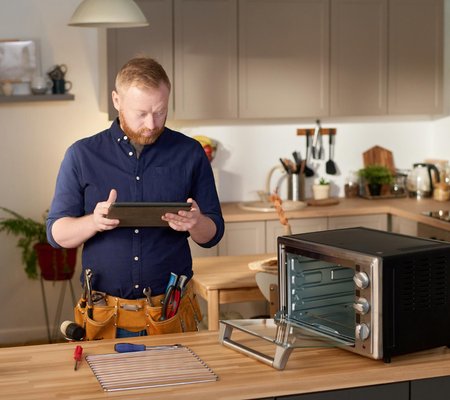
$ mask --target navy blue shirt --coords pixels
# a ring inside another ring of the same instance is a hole
[[[213,220],[217,229],[215,236],[201,247],[212,247],[218,243],[224,232],[224,224],[211,166],[200,143],[178,132],[166,128],[154,144],[145,146],[138,159],[135,150],[116,120],[110,128],[91,137],[77,141],[67,150],[58,175],[55,192],[47,220],[47,236],[52,246],[59,247],[52,236],[51,229],[54,222],[61,217],[78,217],[92,213],[98,202],[107,200],[111,189],[117,189],[117,202],[184,202],[191,196],[198,204],[201,212]],[[93,270],[93,289],[124,298],[143,298],[143,288],[150,286],[154,295],[164,293],[171,272],[192,278],[192,261],[188,240],[189,232],[178,232],[168,227],[119,228],[98,233],[84,243],[82,255],[82,266]]]

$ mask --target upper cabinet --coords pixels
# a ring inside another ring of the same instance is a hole
[[[389,114],[438,114],[443,112],[443,4],[442,0],[389,0],[389,95],[388,99],[389,109]]]
[[[245,118],[279,118],[323,116],[328,115],[329,70],[329,0],[239,0],[239,116]]]
[[[443,113],[443,0],[138,0],[139,5],[150,21],[150,26],[145,28],[108,29],[108,70],[109,92],[113,89],[115,76],[119,68],[130,58],[139,53],[145,53],[157,59],[165,68],[173,84],[169,118],[183,120],[194,119],[281,118],[308,118],[344,116],[403,115],[437,115]],[[116,116],[116,112],[110,103],[110,117]]]
[[[331,115],[340,116],[381,115],[387,113],[387,0],[332,0],[331,29],[331,50],[330,109]]]
[[[131,28],[107,29],[108,85],[108,97],[109,95],[108,113],[110,121],[118,115],[113,106],[111,98],[111,93],[115,86],[115,77],[120,68],[129,60],[138,55],[144,55],[152,57],[162,64],[169,78],[173,83],[173,53],[172,49],[173,37],[172,0],[135,0],[150,22],[149,26],[140,28]],[[173,90],[172,92],[169,107],[169,116],[173,116]]]
[[[237,0],[175,0],[174,6],[175,36],[175,77],[174,81],[175,109],[175,115],[177,119],[234,119],[238,117],[237,108]]]

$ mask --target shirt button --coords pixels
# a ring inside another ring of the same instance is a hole
[[[122,138],[125,140],[129,139],[128,138],[126,135]]]
[[[139,259],[138,255],[137,257],[136,255],[134,258],[135,261],[138,261]]]
[[[133,152],[130,151],[128,154],[130,155],[128,156],[133,156]]]
[[[134,231],[137,235],[139,233],[139,229],[135,229],[136,230]]]
[[[121,138],[118,138],[117,141],[120,142],[121,140]]]
[[[136,180],[138,180],[139,182],[140,178],[139,176],[138,176],[136,176]]]
[[[133,287],[136,289],[140,288],[139,287],[139,285],[137,284]]]

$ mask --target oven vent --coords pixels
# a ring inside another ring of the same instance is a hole
[[[450,268],[450,259],[444,254],[436,254],[432,256],[424,255],[403,259],[396,266],[395,280],[399,296],[399,305],[403,311],[410,312],[432,309],[441,306],[446,306],[448,303],[448,268]]]

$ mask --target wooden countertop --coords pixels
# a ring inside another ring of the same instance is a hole
[[[228,399],[245,399],[264,398],[273,396],[306,393],[419,379],[450,375],[450,349],[442,348],[393,358],[391,365],[373,360],[339,349],[295,349],[291,355],[285,370],[279,371],[228,348],[218,343],[218,332],[202,332],[136,338],[125,340],[105,340],[81,343],[85,355],[113,353],[113,343],[124,341],[149,345],[179,343],[192,349],[219,377],[219,381],[185,385],[114,392],[103,392],[97,380],[84,359],[78,370],[74,371],[73,351],[77,343],[68,343],[4,348],[0,349],[0,379],[1,397],[15,400],[28,399],[135,399],[209,399],[213,398]],[[232,338],[270,354],[274,347],[268,343],[240,332],[234,332]]]
[[[405,198],[374,200],[370,200],[362,198],[339,198],[339,204],[330,206],[308,206],[302,210],[296,211],[286,212],[287,219],[302,218],[329,217],[348,216],[381,214],[389,214],[397,216],[445,230],[450,231],[450,223],[422,215],[421,211],[450,210],[450,202],[439,202],[432,199],[421,199]],[[260,221],[272,220],[278,220],[276,212],[270,212],[248,211],[241,209],[238,202],[222,203],[222,210],[224,218],[226,222]]]

